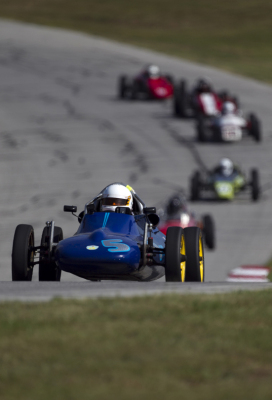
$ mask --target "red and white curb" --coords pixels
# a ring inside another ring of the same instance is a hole
[[[269,267],[254,265],[245,265],[240,267],[239,267],[232,270],[229,274],[227,280],[229,282],[269,282],[268,275],[270,271]]]

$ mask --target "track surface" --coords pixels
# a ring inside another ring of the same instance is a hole
[[[209,68],[159,54],[76,33],[9,22],[0,21],[0,136],[1,140],[0,211],[1,220],[0,239],[0,281],[11,280],[10,259],[13,236],[16,225],[20,223],[32,224],[35,230],[36,241],[38,245],[45,221],[54,219],[57,225],[63,228],[65,238],[77,230],[77,219],[62,212],[63,204],[75,204],[81,210],[86,202],[110,182],[121,181],[131,184],[148,206],[159,205],[178,188],[187,188],[190,174],[203,163],[210,168],[223,156],[230,157],[247,171],[254,166],[260,168],[262,183],[272,182],[272,87]],[[191,84],[200,76],[210,76],[216,89],[226,89],[238,95],[244,110],[256,112],[262,120],[264,139],[260,145],[249,139],[234,145],[195,144],[194,121],[182,121],[172,118],[171,102],[127,102],[116,100],[116,81],[121,73],[137,73],[142,66],[150,62],[159,64],[163,71],[173,74],[177,78],[186,77]],[[216,221],[218,246],[215,252],[206,251],[206,281],[225,281],[228,271],[242,264],[264,263],[271,254],[272,202],[271,192],[267,191],[260,202],[256,204],[247,199],[241,199],[229,204],[204,203],[191,205],[191,209],[199,213],[212,213]],[[63,274],[63,281],[80,281],[73,276]],[[37,270],[33,276],[37,281]]]
[[[192,284],[188,283],[183,284],[177,283],[154,282],[148,283],[144,283],[132,282],[128,284],[123,282],[103,282],[97,283],[84,281],[86,282],[67,282],[63,283],[55,282],[21,282],[0,282],[0,301],[47,301],[57,297],[65,299],[71,298],[78,299],[106,297],[127,297],[149,295],[157,295],[161,294],[174,293],[186,295],[191,294],[214,294],[245,290],[251,291],[272,289],[271,283],[262,283],[246,284],[240,283],[226,284],[225,282],[217,283],[196,283]]]

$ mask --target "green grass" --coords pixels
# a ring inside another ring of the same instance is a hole
[[[8,0],[0,3],[0,17],[15,19],[47,25],[77,30],[153,49],[199,62],[212,65],[257,79],[272,82],[272,2],[268,0],[239,0],[227,2],[212,0],[130,0],[64,0]]]
[[[260,292],[248,292],[223,295],[209,295],[187,296],[171,295],[125,299],[109,299],[74,301],[54,300],[48,303],[0,303],[0,400],[97,399],[140,400],[191,399],[209,399],[226,400],[233,399],[272,399],[272,290]]]

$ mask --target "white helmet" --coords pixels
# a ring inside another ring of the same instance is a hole
[[[224,115],[229,114],[233,114],[235,110],[235,106],[233,102],[228,101],[224,102],[224,103],[222,107],[222,114]]]
[[[233,163],[230,159],[226,158],[222,158],[220,162],[220,165],[222,173],[225,176],[230,176],[233,172]]]
[[[158,78],[160,74],[160,70],[158,66],[156,65],[149,65],[147,69],[148,73],[151,78]]]
[[[100,202],[100,211],[110,211],[115,212],[116,207],[120,206],[121,207],[128,207],[132,210],[133,201],[132,196],[132,195],[129,189],[122,185],[115,183],[117,184],[112,184],[105,188],[106,189],[102,192],[102,196]]]

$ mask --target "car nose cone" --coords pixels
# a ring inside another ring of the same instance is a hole
[[[59,268],[67,272],[70,272],[81,276],[86,275],[86,277],[98,275],[111,275],[130,274],[138,269],[141,256],[139,248],[136,242],[123,235],[106,235],[104,231],[99,230],[89,234],[80,234],[64,240],[59,243],[56,249],[55,256],[55,261]]]

